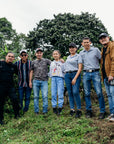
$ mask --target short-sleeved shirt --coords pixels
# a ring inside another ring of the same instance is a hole
[[[18,71],[16,65],[12,63],[8,63],[4,61],[0,61],[0,85],[4,85],[10,87],[14,86],[14,83],[13,79],[14,73],[17,74],[18,74]]]
[[[60,77],[64,77],[64,64],[60,61],[55,61],[55,59],[52,63],[51,61],[50,70],[49,76],[51,77],[55,76]]]
[[[86,51],[87,50],[83,50],[79,53],[82,58],[82,60],[84,68],[82,69],[87,70],[91,70],[89,69],[93,70],[98,69],[100,68],[99,63],[100,58],[101,60],[101,53],[99,49],[94,47],[91,47],[90,50]]]
[[[36,80],[47,81],[48,79],[48,73],[49,69],[48,71],[49,68],[48,67],[51,63],[51,61],[47,59],[43,58],[40,60],[36,60],[32,61],[31,68],[31,70],[33,70],[34,79]]]
[[[76,53],[74,56],[69,55],[67,58],[66,63],[65,61],[64,66],[65,72],[73,71],[77,71],[78,69],[78,64],[82,63],[82,59],[80,55]]]

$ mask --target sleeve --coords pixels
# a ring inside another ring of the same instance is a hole
[[[82,63],[82,59],[81,55],[78,55],[78,64]]]
[[[110,50],[111,63],[111,65],[110,76],[113,76],[114,78],[114,44]]]
[[[14,72],[17,76],[18,74],[18,69],[16,64],[14,64]]]
[[[98,59],[101,59],[101,52],[97,47],[97,55]]]
[[[52,64],[51,62],[48,75],[50,77],[52,77],[51,70],[52,72],[52,65],[51,67]]]
[[[31,66],[30,70],[34,70],[34,61],[31,62]]]
[[[17,61],[13,64],[17,65]]]
[[[61,67],[63,73],[65,73],[65,63],[63,63]]]

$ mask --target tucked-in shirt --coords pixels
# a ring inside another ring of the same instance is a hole
[[[10,87],[14,86],[14,82],[13,79],[14,73],[17,74],[18,73],[16,65],[11,63],[7,63],[4,61],[0,61],[0,85],[4,85]]]
[[[78,69],[78,64],[82,63],[82,59],[80,55],[79,54],[75,54],[74,56],[69,55],[67,58],[66,63],[65,61],[64,66],[65,72],[73,71],[77,71]]]
[[[18,61],[15,63],[17,67],[18,71],[18,80],[19,86],[25,87],[29,87],[29,76],[31,65],[31,61],[29,60],[28,59],[26,63],[22,63],[22,60],[21,60],[19,61]]]
[[[82,60],[84,68],[82,69],[87,70],[91,70],[89,69],[93,70],[98,69],[100,68],[99,63],[100,58],[101,60],[101,53],[99,49],[94,47],[91,47],[89,51],[83,50],[79,53],[82,58]]]
[[[55,61],[51,62],[49,76],[51,77],[55,76],[60,77],[64,77],[64,65],[61,61],[57,61],[53,60]]]
[[[48,79],[48,67],[51,63],[51,61],[47,59],[42,58],[41,60],[36,60],[32,61],[31,68],[31,70],[33,70],[34,79],[36,80],[47,81]]]

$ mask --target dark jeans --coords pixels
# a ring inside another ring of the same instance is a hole
[[[6,97],[8,96],[10,98],[13,108],[15,116],[17,116],[19,113],[19,105],[18,100],[15,89],[14,87],[8,87],[4,85],[0,85],[0,120],[3,120],[4,118],[3,114],[5,101],[6,101]]]
[[[65,81],[68,92],[70,107],[70,109],[74,109],[76,107],[74,106],[76,101],[77,109],[81,109],[81,101],[79,91],[80,84],[81,80],[81,78],[80,74],[76,81],[75,85],[72,85],[71,83],[76,74],[76,72],[71,72],[73,73],[66,73],[65,76]]]
[[[21,109],[23,109],[24,112],[28,111],[29,107],[30,99],[31,92],[31,88],[29,87],[19,87],[19,95],[20,101]],[[24,93],[25,95],[25,103],[24,110],[23,107],[23,103]]]

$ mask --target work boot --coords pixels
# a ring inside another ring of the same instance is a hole
[[[53,108],[53,113],[57,114],[58,112],[57,108]]]
[[[58,114],[59,116],[62,111],[62,108],[58,108]]]
[[[75,110],[71,110],[70,113],[71,116],[73,116],[75,112]]]
[[[91,118],[92,116],[92,111],[91,110],[87,110],[86,114],[86,118]]]
[[[104,113],[100,113],[99,118],[100,119],[104,119],[106,114],[105,111]]]
[[[82,114],[81,110],[77,110],[75,117],[76,118],[80,118]]]

